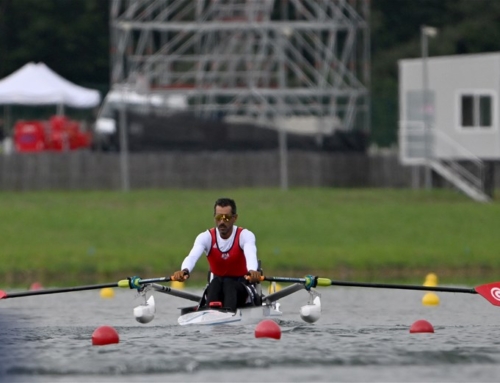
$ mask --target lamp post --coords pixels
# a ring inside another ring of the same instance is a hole
[[[119,108],[119,120],[118,127],[119,131],[120,153],[120,165],[122,184],[122,190],[127,193],[130,189],[129,170],[128,144],[127,113],[127,101],[126,92],[125,88],[122,88],[121,93],[122,98],[121,100],[122,102]]]
[[[423,25],[421,28],[421,43],[422,65],[422,81],[423,103],[424,140],[425,162],[425,185],[426,189],[431,189],[432,185],[430,159],[430,144],[431,146],[430,138],[432,137],[430,134],[430,128],[428,108],[428,81],[428,65],[427,61],[428,55],[428,38],[436,36],[438,31],[437,28]]]

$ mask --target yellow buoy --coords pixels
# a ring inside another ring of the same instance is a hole
[[[429,292],[424,295],[422,299],[422,304],[425,306],[435,306],[439,305],[440,300],[438,296],[434,293],[433,292]]]
[[[434,287],[438,285],[438,279],[437,275],[433,273],[429,273],[426,277],[424,282],[424,286],[430,287]]]
[[[114,289],[112,288],[103,288],[100,290],[100,294],[101,298],[113,298],[115,294]]]
[[[174,281],[171,282],[171,287],[177,289],[183,289],[184,287],[184,282]]]
[[[273,282],[269,285],[268,289],[268,293],[271,294],[273,293],[281,290],[281,285],[275,282]]]

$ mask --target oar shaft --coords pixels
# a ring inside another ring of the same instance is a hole
[[[121,280],[117,282],[111,283],[100,284],[60,288],[36,290],[25,291],[21,292],[9,293],[0,290],[0,299],[4,299],[30,296],[52,294],[70,292],[89,290],[120,287],[121,288],[140,288],[140,285],[152,283],[168,282],[172,281],[172,277],[165,277],[146,279],[141,279],[137,277],[133,277],[138,286],[131,286],[130,281],[127,279]]]
[[[422,291],[449,292],[464,293],[478,294],[473,288],[444,287],[436,286],[405,285],[394,284],[372,283],[348,282],[340,281],[336,281],[330,280],[329,285],[341,286],[358,287],[381,288],[388,289],[417,290]],[[325,284],[318,283],[319,286],[325,286]]]
[[[173,280],[171,276],[167,277],[163,277],[146,279],[142,279],[140,280],[140,284],[156,283],[169,282]]]
[[[82,286],[63,288],[52,289],[34,290],[20,292],[10,293],[6,294],[3,299],[29,296],[50,294],[70,292],[97,289],[118,287],[118,283],[114,282],[116,283],[111,283],[94,285]]]
[[[307,278],[272,277],[263,277],[262,279],[266,281],[270,281],[288,283],[302,283],[307,285],[316,278],[316,285],[312,284],[313,287],[318,286],[343,286],[354,287],[377,288],[392,289],[413,290],[426,291],[447,292],[464,293],[477,294],[477,291],[473,288],[445,287],[438,286],[432,287],[433,286],[410,285],[393,284],[373,283],[337,281],[326,278],[317,278],[309,275]]]

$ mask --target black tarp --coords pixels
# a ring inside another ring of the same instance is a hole
[[[279,132],[275,129],[249,124],[231,124],[218,119],[199,119],[188,113],[179,113],[167,116],[146,115],[127,112],[127,118],[129,151],[134,152],[157,151],[199,151],[203,150],[210,151],[218,150],[231,151],[249,151],[277,149],[279,145]],[[367,138],[365,133],[354,131],[350,132],[336,131],[330,135],[315,136],[287,133],[287,149],[294,149],[321,151],[354,152],[366,152]],[[119,150],[119,126],[117,132],[107,138],[107,142],[102,145],[102,149]],[[120,120],[117,114],[116,121]]]

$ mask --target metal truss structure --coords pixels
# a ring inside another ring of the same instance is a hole
[[[303,121],[306,125],[315,120],[319,130],[325,132],[340,129],[347,131],[355,129],[369,131],[369,94],[370,72],[369,0],[111,0],[110,20],[111,34],[112,89],[131,88],[153,95],[186,97],[188,109],[200,117],[252,121],[277,127],[280,121]]]

